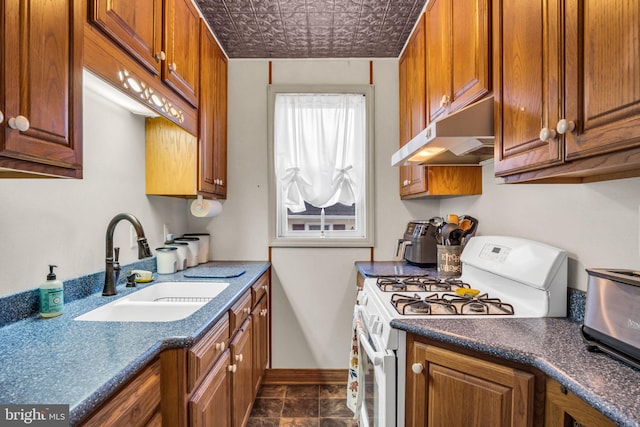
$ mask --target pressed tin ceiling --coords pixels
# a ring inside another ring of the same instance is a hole
[[[229,58],[370,58],[398,57],[417,20],[427,0],[195,0]]]

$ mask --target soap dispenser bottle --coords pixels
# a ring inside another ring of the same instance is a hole
[[[47,280],[39,287],[39,311],[41,316],[46,318],[50,317],[54,317],[62,314],[64,302],[63,290],[63,281],[57,280],[53,269],[58,266],[54,265],[49,265],[50,272],[47,276]]]

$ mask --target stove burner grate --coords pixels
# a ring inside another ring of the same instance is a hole
[[[383,292],[398,292],[405,291],[418,292],[422,291],[433,292],[450,292],[462,288],[470,288],[470,285],[458,279],[452,278],[439,278],[431,276],[415,276],[411,277],[382,277],[377,279],[377,285]]]
[[[454,315],[459,314],[455,305],[450,302],[440,298],[436,293],[423,298],[416,294],[413,297],[400,294],[393,294],[391,297],[391,301],[396,310],[399,314],[406,315],[416,314],[439,315]]]

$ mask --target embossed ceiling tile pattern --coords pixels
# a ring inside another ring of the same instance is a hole
[[[230,58],[310,58],[355,57],[397,57],[427,0],[196,0],[202,13]]]

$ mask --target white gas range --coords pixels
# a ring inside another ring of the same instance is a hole
[[[566,317],[567,293],[567,255],[565,251],[539,242],[506,236],[476,236],[469,241],[461,254],[462,274],[459,278],[439,278],[437,274],[418,277],[391,276],[365,279],[363,289],[359,292],[354,314],[360,326],[359,337],[369,370],[365,375],[365,382],[374,384],[375,395],[373,399],[364,399],[360,419],[361,426],[404,426],[404,383],[405,333],[390,327],[391,320],[407,318],[455,318]]]

